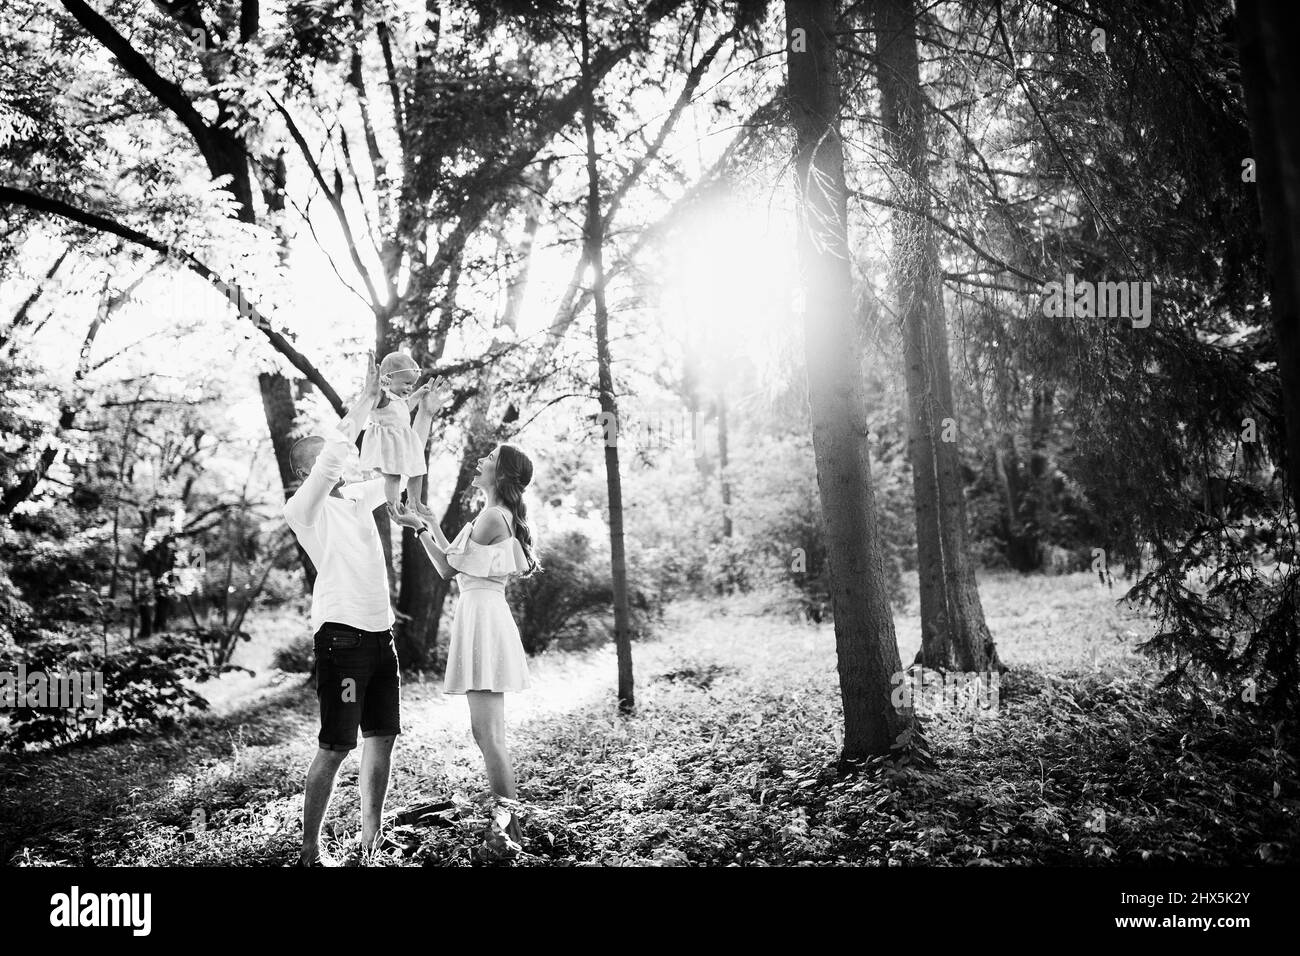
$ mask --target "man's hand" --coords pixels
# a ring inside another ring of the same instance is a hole
[[[371,413],[377,404],[380,396],[379,383],[379,370],[372,351],[367,352],[365,381],[362,390],[340,423],[340,430],[351,440],[365,427]]]
[[[380,374],[378,365],[375,360],[375,354],[372,350],[367,352],[366,375],[360,400],[369,402],[373,405],[378,403],[380,396]]]

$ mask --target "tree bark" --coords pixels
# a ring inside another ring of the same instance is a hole
[[[889,752],[898,737],[911,724],[909,715],[891,704],[892,679],[901,669],[886,587],[868,449],[868,427],[863,389],[861,331],[856,320],[847,236],[847,195],[839,127],[840,89],[835,50],[836,6],[834,0],[785,0],[788,35],[788,97],[796,142],[795,163],[799,201],[798,256],[805,301],[805,340],[814,450],[830,566],[830,585],[844,721],[843,763]]]
[[[1000,667],[995,645],[986,624],[966,540],[966,514],[957,441],[942,440],[956,425],[937,244],[929,216],[928,156],[912,0],[875,0],[874,4],[882,125],[899,174],[894,177],[894,214],[895,284],[904,327],[905,372],[909,409],[909,446],[915,501],[922,640],[916,663],[940,670],[984,671]]]
[[[1300,124],[1300,63],[1290,46],[1300,29],[1300,15],[1293,4],[1240,0],[1237,7],[1243,84],[1245,88],[1256,169],[1258,198],[1272,281],[1270,310],[1276,348],[1286,432],[1284,442],[1287,476],[1293,507],[1300,508]]]
[[[733,535],[732,507],[732,494],[730,478],[728,470],[729,460],[728,408],[725,394],[718,394],[718,444],[720,489],[723,512],[723,538],[730,539]]]
[[[595,139],[594,88],[587,1],[579,0],[579,15],[581,23],[582,112],[586,144],[588,191],[584,237],[587,256],[591,264],[597,350],[599,401],[602,415],[617,423],[618,415],[612,375],[612,360],[609,342],[604,260],[604,218],[602,214]],[[617,440],[603,442],[607,485],[611,550],[611,567],[618,674],[617,694],[620,712],[630,713],[635,706],[633,667],[631,651],[630,615],[624,536],[621,480]]]

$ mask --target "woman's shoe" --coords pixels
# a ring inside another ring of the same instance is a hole
[[[514,844],[514,849],[522,849],[523,837],[516,813],[506,803],[498,801],[492,809],[490,817],[490,828],[503,836],[510,842]]]

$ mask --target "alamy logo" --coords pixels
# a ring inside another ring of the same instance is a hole
[[[151,931],[151,893],[81,893],[78,886],[73,885],[69,893],[56,893],[51,898],[50,924],[54,927],[130,927],[134,936],[148,936]]]
[[[1043,316],[1050,318],[1092,318],[1130,318],[1134,328],[1145,328],[1151,324],[1152,295],[1150,281],[1135,282],[1123,282],[1076,280],[1072,273],[1067,273],[1064,283],[1054,281],[1046,282],[1041,290]]]
[[[616,447],[624,437],[630,437],[637,446],[646,449],[684,448],[690,443],[697,458],[705,455],[707,444],[706,440],[705,417],[697,412],[687,412],[681,409],[647,409],[640,417],[629,413],[617,414],[602,411],[596,418],[605,446]]]
[[[50,674],[37,670],[29,672],[24,664],[19,663],[17,672],[0,672],[0,708],[56,708],[88,711],[96,717],[102,717],[104,712],[103,673],[98,671],[63,674]]]
[[[998,712],[1000,689],[1000,675],[998,671],[958,673],[943,672],[914,665],[906,670],[894,673],[891,678],[892,685],[891,702],[896,710],[948,711],[957,714],[974,715]]]

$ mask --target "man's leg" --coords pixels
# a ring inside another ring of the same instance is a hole
[[[400,711],[400,671],[391,630],[374,634],[374,668],[366,685],[360,723],[363,739],[362,763],[359,782],[362,815],[361,846],[364,851],[372,850],[379,840],[385,799],[390,780],[391,757],[396,737],[401,732]]]
[[[396,739],[395,735],[367,736],[363,742],[360,778],[362,827],[361,844],[364,850],[373,849],[379,837],[386,794],[390,780],[391,755]]]
[[[367,675],[366,654],[361,635],[356,629],[328,622],[320,628],[314,639],[317,692],[320,709],[319,749],[309,769],[305,788],[302,863],[310,863],[321,857],[319,850],[320,829],[332,795],[338,771],[348,752],[355,747],[364,698],[365,679]]]
[[[303,844],[300,860],[304,863],[312,863],[320,857],[319,842],[321,826],[333,792],[338,770],[349,752],[345,750],[329,750],[321,748],[317,752],[308,771],[304,799]]]

